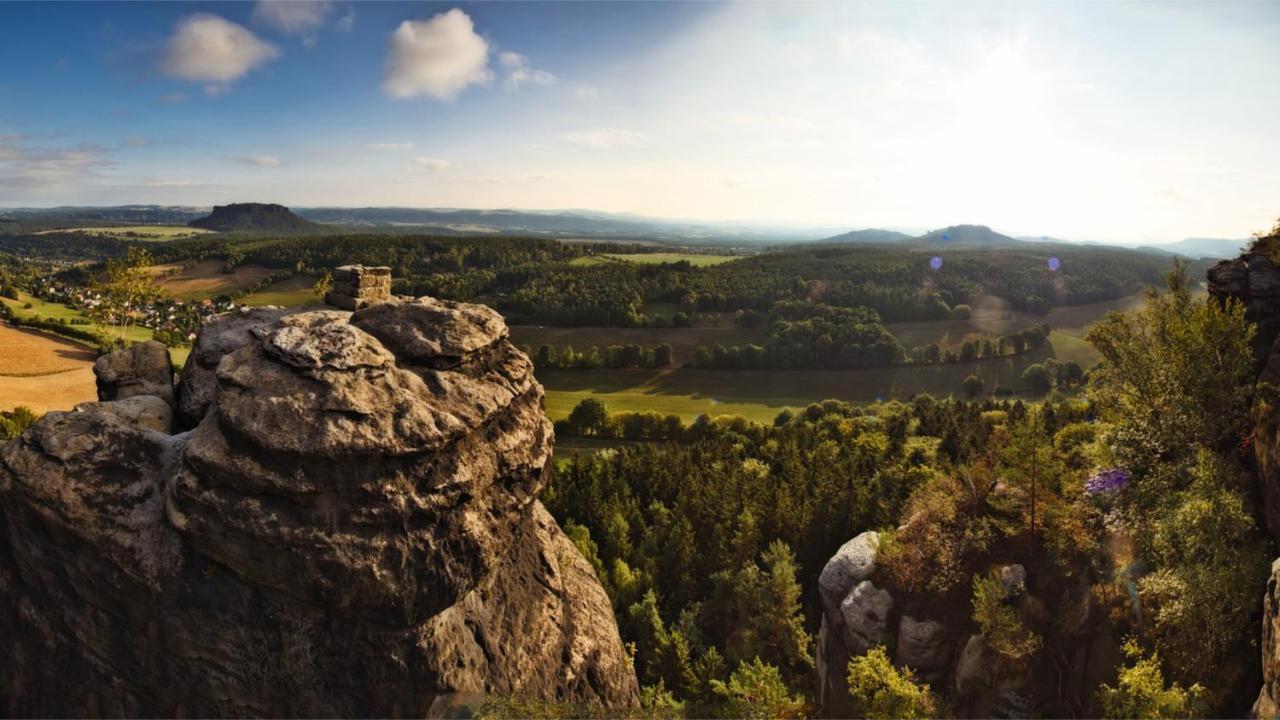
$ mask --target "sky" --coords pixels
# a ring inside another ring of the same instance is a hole
[[[389,206],[599,210],[668,218],[781,223],[803,226],[923,228],[977,222],[1004,232],[1094,241],[1163,242],[1189,237],[1241,238],[1274,225],[1280,208],[1280,2],[534,3],[0,3],[0,207],[135,204],[207,205],[251,201],[303,206]]]

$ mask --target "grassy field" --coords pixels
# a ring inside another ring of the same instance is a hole
[[[574,259],[571,264],[580,265],[588,265],[599,264],[616,261],[652,264],[673,263],[684,261],[698,267],[714,265],[737,260],[740,256],[687,253],[662,252],[664,253],[605,253]]]
[[[1004,301],[992,297],[973,303],[973,315],[970,319],[893,323],[886,326],[907,348],[937,342],[943,349],[956,349],[966,341],[996,336],[1028,328],[1038,323],[1047,323],[1052,330],[1079,337],[1095,322],[1108,312],[1114,310],[1124,311],[1138,307],[1144,301],[1141,293],[1114,300],[1077,306],[1056,308],[1044,314],[1035,314],[1014,310]]]
[[[244,265],[238,267],[231,273],[223,273],[224,262],[217,260],[205,260],[187,268],[175,265],[159,265],[150,269],[157,277],[158,284],[174,298],[184,300],[201,300],[227,294],[253,286],[273,272],[260,266]]]
[[[275,283],[260,291],[243,296],[237,302],[242,305],[258,306],[267,305],[273,305],[285,307],[292,307],[321,302],[312,290],[315,280],[304,275],[298,275],[283,281]]]
[[[185,226],[142,225],[138,226],[121,226],[73,228],[44,231],[37,234],[44,234],[58,232],[76,232],[91,235],[106,237],[128,237],[132,236],[136,239],[163,241],[191,237],[212,231],[204,229]]]

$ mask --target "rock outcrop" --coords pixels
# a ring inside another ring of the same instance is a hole
[[[136,396],[157,396],[171,405],[174,401],[173,369],[167,347],[156,340],[135,344],[127,349],[105,355],[95,361],[93,369],[96,378],[99,400],[106,401],[123,399]]]
[[[1252,717],[1269,718],[1280,717],[1280,597],[1278,587],[1280,580],[1280,558],[1273,562],[1263,602],[1262,637],[1261,636],[1263,685],[1252,709]]]
[[[877,622],[876,615],[886,619],[893,598],[885,591],[876,589],[868,580],[874,572],[879,545],[879,533],[869,530],[846,542],[825,565],[819,577],[819,589],[823,610],[817,643],[816,662],[819,706],[826,717],[849,717],[854,710],[848,689],[846,669],[851,656],[867,651],[867,635],[884,633],[884,620]],[[850,628],[846,620],[846,606],[849,616],[860,628]],[[849,601],[857,588],[863,588],[858,601]]]
[[[818,707],[821,717],[854,717],[859,711],[849,694],[846,674],[850,660],[878,645],[885,645],[896,666],[909,669],[945,701],[953,717],[1097,717],[1096,690],[1101,682],[1113,682],[1119,655],[1109,621],[1094,609],[1094,599],[1082,570],[1073,585],[1042,580],[1033,593],[1031,573],[1021,564],[996,565],[988,569],[1000,584],[1003,603],[1043,641],[1044,652],[1032,658],[1005,657],[974,620],[969,602],[953,593],[941,596],[894,586],[891,575],[879,570],[880,536],[868,531],[843,544],[825,566],[818,580],[823,609],[815,657],[818,677]],[[921,521],[917,517],[899,529],[899,543],[904,528]],[[1053,600],[1048,609],[1040,597]]]
[[[0,709],[7,715],[388,716],[425,715],[462,693],[514,694],[567,702],[623,707],[636,704],[639,691],[609,603],[593,571],[537,500],[553,438],[529,359],[510,344],[502,318],[486,308],[424,299],[394,300],[355,312],[255,310],[218,317],[201,332],[177,390],[177,436],[170,404],[145,394],[48,415],[0,452],[0,633],[6,638]]]
[[[1253,344],[1254,368],[1262,385],[1256,397],[1253,412],[1254,430],[1252,436],[1253,462],[1267,528],[1273,538],[1280,538],[1280,399],[1273,388],[1280,387],[1280,270],[1264,252],[1247,252],[1238,258],[1217,263],[1208,272],[1208,288],[1210,296],[1221,301],[1234,300],[1244,305],[1246,319],[1256,326]],[[1261,638],[1262,687],[1252,709],[1253,717],[1280,717],[1280,602],[1277,595],[1277,583],[1280,579],[1280,558],[1273,564],[1264,599]]]

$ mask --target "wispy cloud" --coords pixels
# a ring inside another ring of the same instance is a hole
[[[504,84],[510,90],[516,90],[525,84],[542,85],[551,85],[558,82],[558,78],[552,73],[533,68],[530,64],[527,57],[515,52],[506,51],[499,54],[499,63],[508,71]]]
[[[167,188],[190,187],[195,184],[193,181],[176,179],[157,179],[144,182],[143,186],[149,188]]]
[[[261,154],[232,156],[227,159],[243,164],[260,167],[276,167],[282,164],[280,159],[274,156]]]
[[[260,0],[255,4],[252,16],[254,22],[271,28],[279,32],[290,35],[308,35],[314,33],[321,28],[333,9],[333,3],[326,0]]]
[[[430,172],[440,172],[453,168],[453,162],[441,158],[429,157],[415,157],[413,168],[423,170]]]
[[[393,33],[382,85],[384,92],[394,98],[428,97],[439,100],[452,100],[469,85],[487,83],[493,78],[488,66],[489,43],[476,32],[471,18],[464,12],[455,8],[425,21],[404,21]]]
[[[20,144],[23,138],[16,136],[0,137],[0,186],[32,190],[65,190],[73,188],[100,175],[100,171],[116,165],[108,149],[92,144],[82,144],[66,147],[52,147]]]
[[[587,131],[567,133],[561,135],[562,139],[570,143],[593,148],[602,149],[639,146],[646,142],[645,136],[638,132],[615,128],[605,128]]]
[[[144,136],[138,136],[136,135],[127,137],[123,140],[123,144],[128,147],[132,147],[134,148],[147,146],[151,143],[148,138]]]
[[[377,143],[371,143],[365,146],[372,150],[395,151],[412,150],[416,144],[412,142],[381,142]]]

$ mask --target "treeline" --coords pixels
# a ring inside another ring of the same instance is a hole
[[[691,367],[702,369],[781,369],[792,370],[805,369],[828,370],[853,369],[898,364],[904,360],[905,353],[901,344],[881,323],[876,312],[867,308],[839,308],[808,302],[782,301],[774,306],[765,345],[723,346],[698,346]],[[753,323],[752,315],[743,315],[743,323]]]
[[[97,327],[86,320],[76,318],[69,320],[62,318],[56,319],[34,316],[24,319],[17,316],[7,304],[0,304],[0,318],[10,325],[18,327],[25,327],[52,333],[68,338],[89,343],[100,349],[107,348],[110,344],[102,333]]]
[[[672,346],[666,343],[650,347],[636,344],[606,346],[602,348],[592,346],[581,352],[569,345],[559,348],[551,344],[543,344],[534,349],[527,346],[521,348],[533,361],[536,369],[597,369],[601,368],[616,369],[638,368],[651,369],[669,367],[672,362]]]
[[[516,324],[644,327],[660,323],[679,326],[676,313],[645,313],[644,306],[654,303],[674,304],[687,322],[694,314],[751,310],[770,313],[780,301],[805,301],[843,308],[871,307],[884,322],[948,319],[962,314],[962,307],[979,296],[1003,297],[1015,310],[1042,311],[1051,307],[1115,299],[1158,281],[1168,261],[1159,256],[1115,248],[1035,245],[1000,250],[795,246],[702,268],[686,263],[657,264],[621,262],[573,265],[572,260],[594,253],[620,251],[615,245],[565,243],[543,238],[486,237],[479,238],[402,235],[349,235],[279,238],[226,236],[190,238],[152,245],[157,263],[221,258],[229,270],[243,263],[309,274],[349,263],[390,266],[396,279],[394,292],[490,303]],[[74,260],[118,257],[136,241],[58,233],[47,235],[0,236],[0,250],[23,256]],[[1060,259],[1055,272],[1046,267],[1050,254]],[[943,264],[931,267],[935,252]]]
[[[765,369],[801,370],[842,370],[908,364],[955,363],[1019,355],[1041,348],[1048,342],[1050,328],[1044,324],[991,339],[964,342],[958,351],[940,348],[937,344],[913,347],[908,354],[901,344],[880,322],[875,312],[864,308],[836,308],[809,302],[782,301],[776,304],[770,317],[768,335],[764,345],[722,346],[699,346],[687,367],[702,369],[740,370]],[[739,314],[738,323],[748,326],[758,324],[763,316],[754,310]]]
[[[1043,347],[1048,341],[1051,330],[1047,324],[1038,324],[1029,329],[1003,335],[994,339],[986,338],[963,343],[958,351],[940,348],[937,343],[913,347],[908,356],[911,364],[926,364],[963,362],[1024,354]]]

